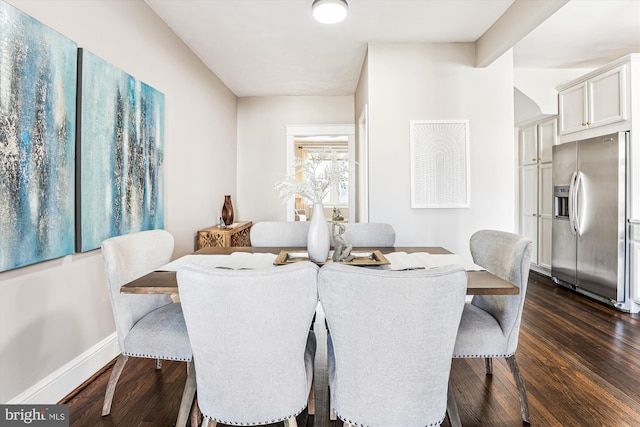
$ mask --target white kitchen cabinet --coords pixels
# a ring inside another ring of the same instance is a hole
[[[534,122],[522,127],[519,134],[520,143],[519,147],[520,155],[520,234],[530,238],[534,243],[532,258],[532,267],[542,273],[549,274],[551,266],[551,250],[552,236],[551,231],[553,207],[552,168],[552,147],[557,141],[557,121],[555,116]]]
[[[630,228],[629,256],[630,260],[629,272],[630,274],[630,297],[636,304],[640,304],[640,220],[635,221],[631,221]]]
[[[544,163],[538,166],[538,242],[538,257],[537,264],[550,272],[551,266],[552,234],[553,204],[552,163]]]
[[[554,117],[542,121],[537,125],[538,133],[538,161],[541,163],[552,163],[552,148],[557,142],[557,119],[554,115]]]
[[[524,165],[544,163],[550,163],[552,160],[552,146],[557,143],[557,118],[554,116],[541,120],[522,127],[520,131],[520,164]]]
[[[559,116],[559,134],[563,135],[627,120],[628,118],[627,65],[623,64],[594,75],[589,74],[587,80],[572,83],[567,86],[559,88],[558,106]]]
[[[538,164],[538,126],[534,124],[522,129],[520,133],[520,164],[523,165]]]
[[[520,233],[533,241],[534,245],[532,252],[532,258],[531,263],[538,264],[537,248],[538,236],[538,166],[537,165],[526,165],[521,168],[520,197],[520,226],[521,228]]]

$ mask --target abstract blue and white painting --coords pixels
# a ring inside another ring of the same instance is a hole
[[[163,148],[164,144],[164,94],[112,65],[85,49],[79,49],[80,68],[79,79],[81,83],[78,94],[80,98],[79,165],[79,215],[76,250],[83,252],[98,248],[103,240],[114,236],[152,229],[164,228]]]
[[[0,0],[0,272],[73,253],[74,249],[74,191],[77,64],[77,44],[8,4]]]

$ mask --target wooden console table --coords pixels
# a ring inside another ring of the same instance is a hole
[[[197,250],[208,247],[236,247],[251,246],[250,237],[250,231],[252,224],[251,220],[246,222],[238,222],[227,228],[221,228],[217,225],[197,231]]]

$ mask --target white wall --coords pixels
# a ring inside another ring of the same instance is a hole
[[[369,67],[368,64],[368,55],[365,55],[362,69],[360,74],[355,96],[355,116],[358,120],[364,108],[368,103],[368,99],[369,95],[368,91],[369,87],[368,72]],[[358,128],[356,126],[356,137],[358,132]]]
[[[355,167],[358,180],[356,191],[356,198],[357,202],[356,207],[355,218],[360,222],[369,222],[368,197],[368,135],[368,89],[369,85],[368,78],[368,59],[366,54],[364,60],[356,90],[355,99],[355,114],[356,124],[355,128],[356,148],[356,152],[351,156],[358,162]]]
[[[121,1],[100,0],[88,1],[32,1],[8,0],[9,3],[56,30],[107,61],[165,93],[165,209],[166,227],[176,238],[175,256],[193,251],[195,230],[212,224],[219,215],[224,194],[234,194],[236,190],[236,98],[141,0]],[[0,402],[7,402],[19,395],[31,401],[43,398],[30,396],[35,383],[52,380],[55,372],[71,369],[74,360],[111,336],[115,330],[106,288],[100,250],[73,255],[0,274]],[[54,403],[103,365],[89,368],[86,376],[55,390],[43,403]],[[112,344],[109,358],[116,356]]]
[[[354,124],[354,96],[274,96],[272,97],[248,97],[238,99],[237,196],[233,211],[238,213],[238,219],[246,221],[286,220],[286,206],[279,197],[273,185],[287,172],[286,155],[286,125]]]
[[[389,222],[396,229],[398,245],[442,246],[452,251],[468,256],[468,242],[471,234],[480,228],[491,228],[515,232],[516,185],[513,98],[513,80],[512,53],[508,52],[487,68],[475,68],[474,44],[411,44],[371,43],[368,53],[369,151],[369,180],[370,222]],[[410,203],[410,123],[411,119],[440,120],[469,119],[470,132],[471,188],[471,209],[412,209]]]

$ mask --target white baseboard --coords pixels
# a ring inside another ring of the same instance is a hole
[[[70,393],[107,364],[120,353],[116,332],[110,335],[86,351],[6,403],[11,404],[55,404]]]

